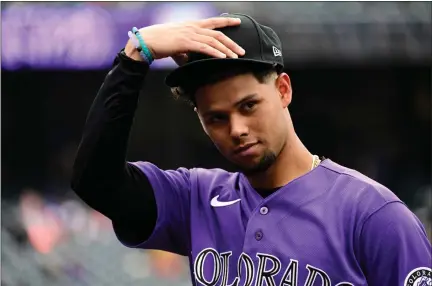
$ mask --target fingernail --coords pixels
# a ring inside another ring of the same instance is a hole
[[[242,55],[246,54],[245,53],[245,50],[244,49],[240,47],[239,49],[239,53]]]
[[[232,54],[232,58],[238,58],[238,55],[234,53]]]

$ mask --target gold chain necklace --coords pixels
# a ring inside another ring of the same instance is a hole
[[[320,163],[321,161],[317,155],[313,155],[313,159],[311,169],[312,170],[317,167]]]

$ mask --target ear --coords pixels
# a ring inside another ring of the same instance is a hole
[[[283,73],[278,76],[278,77],[276,81],[276,87],[279,92],[281,101],[283,108],[287,108],[290,103],[291,103],[292,99],[292,89],[291,82],[289,77],[287,73]]]

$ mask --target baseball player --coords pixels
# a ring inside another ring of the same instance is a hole
[[[414,214],[389,189],[356,171],[311,153],[302,143],[295,132],[289,111],[292,94],[290,78],[283,70],[284,65],[281,42],[273,30],[242,14],[224,14],[218,17],[185,23],[156,25],[132,30],[129,41],[119,54],[99,91],[89,112],[74,166],[72,188],[86,203],[112,220],[114,230],[120,242],[131,248],[163,250],[189,257],[192,281],[196,285],[265,286],[340,286],[344,285],[411,286],[431,282],[431,247],[422,225]],[[205,132],[224,156],[238,167],[238,172],[229,172],[221,169],[183,168],[163,170],[148,161],[126,162],[127,143],[142,85],[153,60],[172,57],[181,65],[166,78],[166,84],[180,97],[190,100]]]

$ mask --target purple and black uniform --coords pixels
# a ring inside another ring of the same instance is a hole
[[[148,162],[126,162],[127,143],[141,88],[149,67],[146,63],[133,61],[120,52],[91,107],[75,162],[72,183],[72,188],[86,203],[112,220],[114,229],[120,241],[127,247],[164,250],[189,257],[192,281],[195,285],[222,286],[348,286],[432,286],[431,259],[431,245],[427,238],[424,228],[415,215],[387,188],[357,172],[326,159],[315,169],[276,190],[254,190],[242,173],[232,173],[219,169],[191,169],[163,170]]]
[[[137,245],[127,245],[133,247],[165,250],[189,256],[193,264],[192,272],[199,285],[402,285],[409,272],[415,268],[430,266],[430,247],[422,225],[406,206],[388,189],[355,171],[343,167],[327,159],[315,169],[291,182],[266,198],[261,197],[249,184],[248,180],[241,174],[228,172],[218,169],[179,169],[175,171],[164,171],[149,163],[141,162],[134,163],[148,178],[153,187],[159,211],[155,229],[149,239]]]

